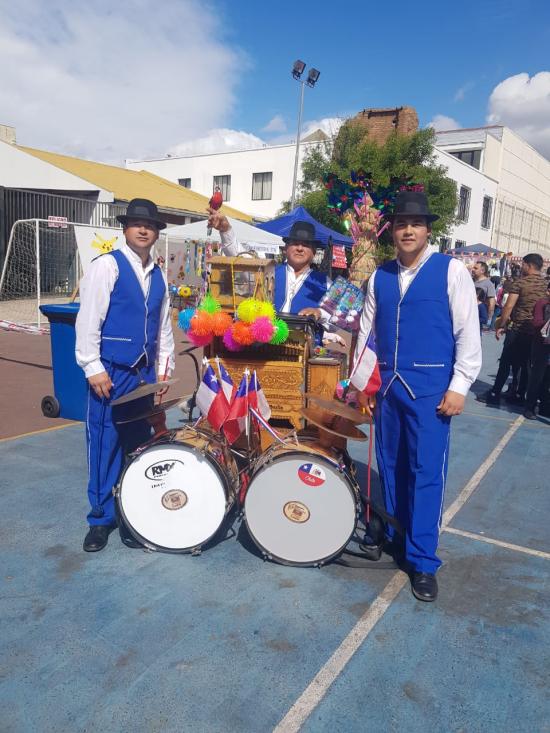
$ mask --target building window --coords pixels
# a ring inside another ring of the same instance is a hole
[[[230,201],[231,193],[231,175],[223,175],[219,176],[213,176],[213,192],[219,189],[222,195],[224,202]]]
[[[179,178],[178,180],[178,184],[183,187],[190,189],[191,187],[191,178]]]
[[[456,249],[460,249],[466,246],[466,241],[462,240],[456,240],[455,243],[455,247]]]
[[[263,172],[261,173],[253,173],[252,180],[252,200],[270,200],[272,197],[272,172]]]
[[[489,229],[491,225],[493,199],[488,196],[483,197],[482,213],[481,228]]]
[[[480,170],[481,152],[480,148],[475,150],[455,151],[449,151],[451,155],[473,167]]]
[[[459,221],[464,223],[468,221],[471,191],[472,190],[465,186],[460,186],[459,194],[459,198],[458,209],[457,217]]]
[[[451,238],[447,237],[440,237],[439,242],[440,251],[445,252],[451,248]]]

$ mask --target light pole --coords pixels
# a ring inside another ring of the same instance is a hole
[[[309,69],[307,80],[302,80],[302,75],[307,65],[299,59],[293,64],[292,74],[293,78],[299,82],[301,86],[299,107],[295,157],[291,203],[291,211],[295,206],[297,178],[298,173],[299,151],[303,108],[304,94],[304,90],[306,83],[309,87],[313,88],[318,80],[320,73],[317,69],[313,68]]]

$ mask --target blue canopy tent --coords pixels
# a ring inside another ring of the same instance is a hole
[[[302,206],[298,206],[287,214],[256,226],[265,231],[284,237],[288,235],[293,224],[297,221],[307,221],[315,226],[317,238],[326,246],[330,237],[333,245],[342,245],[348,248],[352,247],[353,243],[352,239],[323,225],[315,220]]]
[[[503,252],[496,249],[480,243],[478,244],[470,245],[463,247],[448,250],[448,254],[456,255],[467,254],[474,254],[492,256],[498,256],[504,254]]]

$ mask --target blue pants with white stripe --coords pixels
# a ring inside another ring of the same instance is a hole
[[[379,397],[375,415],[377,463],[384,492],[387,511],[401,523],[405,533],[404,541],[405,559],[413,571],[435,574],[441,563],[436,553],[438,543],[448,463],[450,428],[450,418],[438,415],[436,409],[442,398],[443,394],[413,399],[399,380],[395,379],[384,396]],[[388,525],[387,534],[389,539],[393,539],[394,529]]]
[[[113,383],[109,399],[100,399],[92,389],[88,387],[88,404],[86,426],[88,465],[88,496],[91,509],[87,517],[89,525],[103,525],[114,526],[116,522],[113,489],[118,480],[124,465],[126,455],[151,437],[151,426],[144,420],[117,425],[115,421],[144,411],[152,402],[152,398],[144,398],[116,407],[111,407],[112,401],[136,388],[143,381],[152,383],[156,380],[154,367],[130,368],[112,364],[105,367]]]

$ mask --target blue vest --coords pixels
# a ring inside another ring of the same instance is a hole
[[[326,294],[328,287],[327,276],[312,269],[292,300],[290,306],[290,313],[296,315],[301,310],[305,308],[317,308],[322,297]],[[286,264],[281,264],[275,267],[275,285],[274,304],[276,311],[280,312],[286,300]]]
[[[134,366],[144,355],[148,364],[154,364],[157,355],[158,337],[162,305],[166,289],[160,268],[156,264],[151,272],[149,291],[146,299],[137,277],[125,255],[118,249],[104,256],[113,256],[117,262],[119,274],[110,298],[110,304],[101,332],[100,356],[103,360],[126,366]]]
[[[435,252],[422,266],[407,289],[405,295],[401,298],[397,260],[390,261],[377,269],[374,284],[376,307],[375,327],[377,352],[382,382],[381,391],[385,393],[394,379],[399,378],[413,398],[433,395],[447,391],[453,372],[455,345],[448,296],[448,271],[450,258]]]

